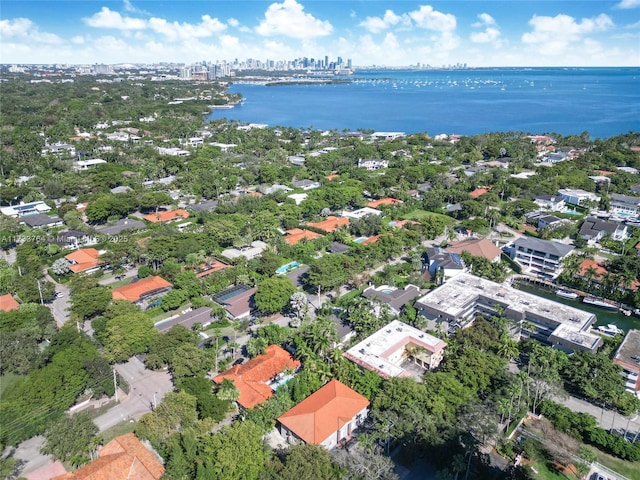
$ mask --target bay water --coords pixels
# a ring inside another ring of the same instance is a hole
[[[208,118],[236,120],[245,123],[261,123],[274,126],[315,129],[397,131],[408,134],[425,132],[431,135],[442,133],[469,135],[500,131],[515,131],[535,134],[554,133],[565,135],[589,133],[592,138],[602,138],[640,130],[640,67],[623,68],[512,68],[445,70],[358,70],[354,75],[342,78],[346,83],[266,85],[262,84],[232,83],[229,92],[242,94],[245,103],[232,109],[212,111]]]

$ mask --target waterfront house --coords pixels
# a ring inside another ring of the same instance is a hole
[[[591,243],[597,243],[604,237],[608,235],[614,240],[618,241],[622,241],[628,238],[628,227],[625,225],[620,223],[603,220],[595,217],[587,217],[584,221],[579,232],[580,237]]]
[[[482,257],[486,258],[493,263],[500,261],[502,252],[492,241],[485,239],[471,239],[455,242],[447,246],[447,252],[459,254],[465,251],[475,257]]]
[[[539,239],[532,237],[521,237],[515,241],[511,256],[519,264],[535,273],[553,277],[557,276],[560,272],[563,259],[573,252],[574,247],[563,243]]]
[[[613,213],[624,216],[634,216],[640,214],[640,197],[631,196],[615,193],[610,194],[610,211]]]
[[[442,329],[448,333],[470,325],[478,315],[486,316],[501,315],[518,325],[516,335],[535,339],[567,351],[588,351],[595,352],[603,343],[600,336],[590,332],[590,328],[596,321],[596,316],[592,313],[557,302],[499,283],[494,282],[466,273],[462,273],[419,299],[414,304],[418,314],[423,315],[429,322],[429,328]]]
[[[621,373],[625,381],[625,389],[636,394],[640,391],[640,330],[632,329],[629,331],[616,351],[613,358],[613,363],[621,366]]]

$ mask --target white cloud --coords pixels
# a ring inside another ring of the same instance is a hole
[[[501,34],[499,30],[492,27],[487,27],[484,31],[471,33],[470,36],[471,41],[475,43],[493,43],[500,39]]]
[[[358,25],[363,27],[368,31],[372,33],[378,33],[398,24],[401,23],[406,25],[410,23],[409,18],[405,15],[397,15],[391,10],[386,10],[383,17],[367,17]]]
[[[615,8],[622,9],[630,9],[640,7],[640,0],[621,0],[615,7]]]
[[[477,16],[480,21],[471,25],[474,27],[484,27],[484,30],[479,32],[472,32],[470,35],[470,40],[474,43],[491,43],[498,47],[502,45],[501,38],[501,33],[497,26],[495,19],[490,15],[486,13],[482,13]]]
[[[204,15],[200,24],[192,24],[175,22],[170,22],[161,18],[151,18],[148,22],[149,28],[155,32],[165,36],[170,40],[187,40],[193,38],[209,37],[226,29],[226,25],[221,22],[216,18],[212,18],[208,15]]]
[[[143,29],[147,26],[145,20],[129,17],[124,17],[118,12],[110,10],[108,7],[102,7],[101,11],[83,20],[89,26],[97,28],[107,28],[123,30],[136,30]]]
[[[453,15],[440,12],[435,10],[429,5],[426,6],[422,5],[419,10],[412,11],[408,14],[415,22],[418,27],[431,30],[443,32],[447,32],[455,30],[456,26],[456,17]]]
[[[0,37],[7,38],[13,37],[23,39],[31,43],[59,45],[65,41],[62,38],[54,34],[40,31],[38,27],[30,20],[26,18],[17,18],[10,20],[0,20]],[[8,46],[3,45],[5,51],[7,51]]]
[[[33,22],[26,18],[17,18],[12,20],[0,20],[0,35],[4,37],[23,36],[23,34],[34,26]]]
[[[285,0],[281,3],[274,3],[270,5],[265,13],[265,17],[255,29],[257,33],[263,36],[281,35],[293,38],[302,39],[312,38],[330,35],[333,31],[333,27],[330,22],[321,20],[316,18],[312,15],[304,12],[304,7],[295,0]]]
[[[85,40],[84,37],[78,35],[71,38],[71,41],[73,44],[80,45],[84,44]]]
[[[130,0],[123,0],[124,6],[124,10],[127,12],[131,13],[135,13],[147,15],[150,15],[150,13],[133,5]]]
[[[227,21],[228,25],[235,28],[236,26],[237,28],[240,24],[240,23],[237,19],[233,18],[229,18]]]
[[[490,26],[496,25],[496,22],[494,18],[490,15],[486,13],[481,13],[476,16],[478,17],[480,21],[473,24],[472,25],[473,27],[477,27]]]
[[[594,33],[608,30],[615,26],[609,15],[601,14],[593,19],[586,18],[579,21],[572,17],[564,14],[560,14],[554,17],[542,16],[535,16],[530,19],[529,24],[533,27],[533,31],[523,34],[522,39],[523,43],[535,46],[540,53],[550,55],[562,55],[571,45],[581,41],[587,35]]]
[[[221,36],[220,37],[220,43],[222,47],[228,48],[232,48],[238,46],[240,42],[238,37],[233,36],[229,35],[223,35]]]

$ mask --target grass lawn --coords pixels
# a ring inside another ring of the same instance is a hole
[[[527,465],[527,468],[532,469],[535,475],[535,478],[545,480],[566,480],[568,479],[575,480],[576,477],[573,475],[566,475],[548,466],[547,462],[543,459],[537,459]]]
[[[132,421],[123,421],[106,430],[102,435],[104,445],[110,441],[114,438],[125,434],[133,432],[136,423]]]
[[[598,459],[597,462],[618,473],[626,477],[631,480],[640,480],[640,463],[627,461],[621,459],[608,454],[590,446],[589,448],[596,453]]]
[[[1,398],[5,391],[14,383],[19,379],[23,377],[12,373],[8,373],[1,376],[0,379],[0,396]]]
[[[438,217],[444,221],[447,225],[451,225],[455,223],[454,219],[446,215],[441,214],[420,209],[415,209],[402,216],[404,217],[402,219],[419,221],[421,219],[432,216]]]

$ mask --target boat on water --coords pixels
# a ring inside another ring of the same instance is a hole
[[[618,306],[601,298],[591,296],[587,296],[583,298],[583,303],[594,306],[610,310],[618,310]]]
[[[235,107],[237,105],[235,104],[223,104],[221,105],[210,105],[209,107],[214,110],[227,109],[231,109]]]
[[[578,294],[572,291],[564,289],[559,289],[555,291],[555,294],[560,297],[570,299],[574,299],[578,298]]]
[[[602,325],[595,328],[600,333],[611,336],[613,336],[624,333],[625,332],[614,324],[609,324],[605,326]]]

